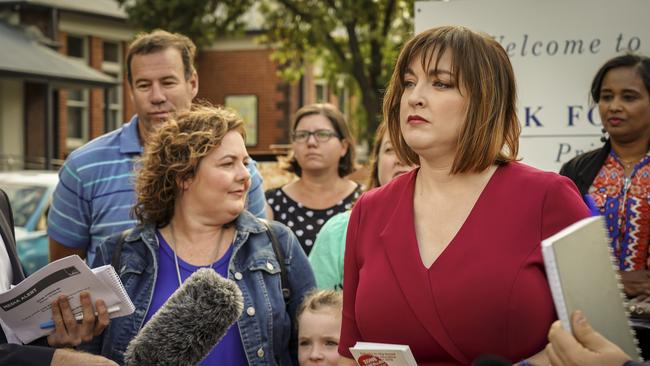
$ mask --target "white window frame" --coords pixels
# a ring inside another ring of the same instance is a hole
[[[81,136],[69,136],[69,130],[66,134],[66,146],[68,153],[81,146],[88,141],[89,133],[89,93],[87,89],[77,89],[81,91],[82,100],[72,100],[68,98],[66,101],[67,113],[69,119],[70,109],[80,109],[82,117],[81,124]]]
[[[72,100],[68,98],[66,100],[66,107],[68,111],[72,108],[82,110],[81,132],[81,136],[68,137],[69,131],[66,134],[66,148],[68,153],[81,146],[89,140],[89,92],[87,88],[83,89],[75,89],[81,91],[82,100]],[[67,55],[67,57],[73,61],[88,65],[89,61],[89,40],[87,36],[76,34],[68,34],[67,37],[73,37],[83,39],[83,58]]]
[[[104,61],[102,63],[102,71],[113,75],[117,80],[122,80],[123,76],[122,60],[123,56],[123,51],[121,45],[121,41],[118,40],[104,39],[103,42],[108,42],[117,44],[117,56],[118,62]],[[117,118],[112,123],[108,125],[109,131],[119,128],[122,124],[123,98],[123,87],[121,83],[114,87],[115,89],[117,99],[117,103],[110,103],[108,107],[111,114],[116,114]]]
[[[314,101],[317,103],[329,103],[328,83],[327,80],[323,79],[316,79],[314,82]],[[318,88],[321,87],[323,92],[323,96],[322,94],[323,99],[319,99],[318,92]]]

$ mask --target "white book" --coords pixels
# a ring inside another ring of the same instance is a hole
[[[103,283],[113,290],[119,299],[119,310],[109,313],[110,318],[114,318],[129,315],[135,311],[135,307],[127,293],[118,275],[112,265],[104,265],[104,266],[93,268],[92,271]]]
[[[549,284],[558,316],[564,329],[571,331],[570,315],[576,310],[582,310],[592,327],[618,346],[633,359],[639,359],[639,351],[634,333],[631,327],[619,276],[616,269],[604,221],[602,216],[595,216],[578,221],[545,240],[542,241],[542,250]]]
[[[358,365],[363,366],[417,366],[415,359],[408,345],[392,344],[365,342],[358,342],[350,349]]]
[[[49,264],[28,277],[16,286],[0,294],[0,317],[22,343],[29,343],[36,339],[52,333],[52,328],[48,328],[46,324],[51,323],[52,317],[51,304],[61,295],[67,295],[75,317],[81,316],[82,310],[78,294],[85,291],[90,293],[92,300],[101,299],[106,303],[111,318],[131,314],[134,310],[134,306],[125,291],[119,278],[113,269],[99,268],[93,272],[79,256],[74,255],[60,259]]]

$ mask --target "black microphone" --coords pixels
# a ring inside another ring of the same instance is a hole
[[[492,355],[484,355],[476,359],[472,364],[472,366],[512,366],[511,362],[505,359],[498,356]]]
[[[202,268],[194,273],[177,289],[129,344],[123,358],[127,365],[195,365],[202,360],[221,339],[230,327],[241,315],[243,308],[243,299],[241,291],[233,281],[223,278],[212,269]]]

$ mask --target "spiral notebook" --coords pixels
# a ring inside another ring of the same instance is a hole
[[[104,265],[104,266],[93,268],[92,271],[102,282],[114,291],[120,301],[119,306],[119,310],[114,312],[110,313],[110,318],[114,318],[129,315],[135,311],[135,307],[127,293],[120,279],[112,265]]]
[[[638,360],[640,354],[634,332],[631,327],[619,278],[613,260],[604,221],[602,216],[594,216],[578,221],[542,242],[542,250],[549,284],[558,316],[565,330],[571,330],[570,317],[574,310],[582,310],[592,327],[618,346],[632,358]]]

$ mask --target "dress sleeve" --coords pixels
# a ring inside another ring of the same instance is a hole
[[[355,311],[356,297],[359,277],[358,254],[359,237],[361,228],[363,228],[362,217],[365,196],[362,195],[353,208],[348,225],[346,240],[346,244],[344,262],[344,283],[343,298],[342,321],[341,333],[338,351],[341,356],[352,358],[349,348],[355,345],[357,341],[361,340],[361,336],[356,323]]]
[[[333,289],[337,290],[342,288],[343,280],[343,265],[347,227],[350,215],[349,211],[338,214],[327,221],[318,234],[314,245],[309,255],[309,260],[315,275],[317,287],[323,289]]]
[[[562,176],[554,175],[547,189],[544,200],[542,216],[541,238],[545,239],[553,235],[568,226],[590,215],[589,211],[574,183],[569,178]]]

